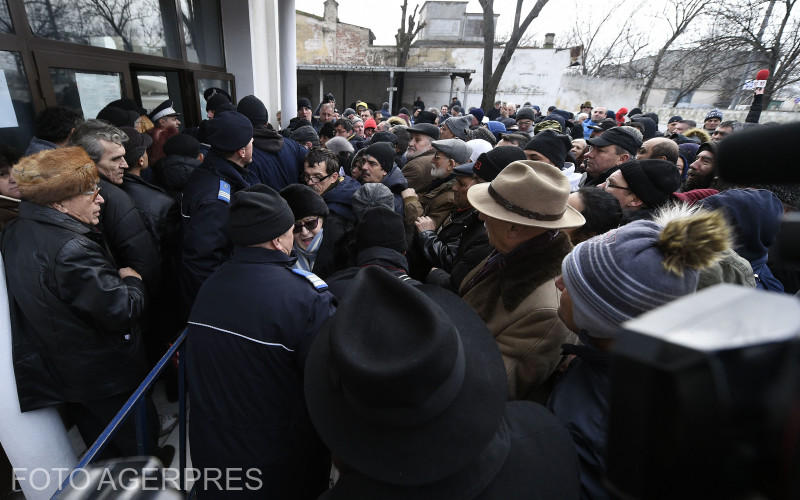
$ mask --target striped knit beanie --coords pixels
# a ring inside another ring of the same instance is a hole
[[[639,220],[580,243],[562,262],[563,280],[573,304],[573,317],[575,325],[592,337],[613,338],[618,335],[622,323],[696,290],[700,270],[718,259],[718,252],[728,248],[729,230],[720,213],[705,212],[675,220],[663,226],[649,220]]]

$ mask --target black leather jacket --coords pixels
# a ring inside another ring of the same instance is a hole
[[[121,187],[130,197],[154,239],[163,259],[165,251],[175,252],[178,244],[177,239],[180,228],[180,216],[176,200],[168,195],[160,188],[147,182],[138,176],[126,173]]]
[[[98,231],[52,208],[23,201],[20,206],[19,217],[4,230],[0,244],[4,260],[12,328],[14,368],[21,410],[27,411],[64,402],[86,402],[124,393],[135,388],[147,372],[142,339],[136,324],[144,306],[145,297],[142,281],[132,276],[121,280],[116,266]]]
[[[433,267],[438,268],[430,273],[426,281],[456,291],[466,274],[486,257],[491,250],[483,222],[479,220],[477,211],[473,209],[458,211],[453,211],[443,223],[438,231],[424,231],[418,235],[417,241],[421,244],[425,257]]]

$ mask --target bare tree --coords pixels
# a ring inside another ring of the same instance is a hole
[[[521,19],[523,0],[517,0],[513,27],[510,36],[504,45],[504,49],[496,67],[492,71],[493,61],[493,51],[495,44],[494,12],[493,8],[494,0],[479,0],[483,13],[484,58],[483,65],[483,92],[481,108],[491,110],[500,81],[507,66],[522,37],[532,22],[539,14],[542,8],[547,4],[548,0],[537,0],[524,19]]]
[[[425,27],[425,22],[418,23],[417,17],[419,5],[416,5],[411,15],[407,16],[408,0],[403,0],[401,11],[401,25],[395,36],[396,44],[396,66],[404,68],[407,64],[411,45],[418,34]],[[399,108],[403,98],[405,78],[405,72],[399,72],[395,77],[395,85],[397,88],[397,104],[396,108]]]
[[[797,0],[739,0],[725,4],[714,12],[721,25],[721,34],[716,38],[716,42],[727,46],[729,50],[745,50],[753,52],[752,62],[770,70],[770,76],[764,92],[764,102],[769,103],[773,94],[800,81],[800,9],[797,9]],[[748,71],[747,78],[753,77]],[[753,15],[763,10],[763,14]]]
[[[579,59],[581,75],[589,76],[598,76],[602,68],[626,58],[625,54],[631,39],[634,35],[632,27],[636,19],[635,14],[641,7],[642,2],[632,5],[630,0],[619,0],[614,4],[600,17],[591,15],[586,18],[577,14],[568,38],[567,46],[578,46],[582,48]],[[615,13],[623,10],[630,12],[616,31],[616,37],[601,46],[598,37],[601,33],[607,32]],[[577,3],[573,6],[576,13],[582,12]],[[641,37],[637,37],[637,47]],[[638,53],[641,47],[634,52]],[[626,59],[631,60],[632,56]]]
[[[670,36],[662,46],[654,57],[652,65],[639,98],[638,107],[644,107],[652,87],[656,79],[659,75],[660,68],[666,54],[670,47],[680,36],[684,34],[693,21],[702,13],[708,4],[706,0],[673,0],[665,9],[665,16],[670,28]]]

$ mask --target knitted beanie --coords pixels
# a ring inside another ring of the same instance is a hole
[[[365,155],[369,155],[375,158],[379,163],[385,172],[390,173],[393,167],[395,151],[391,143],[383,142],[378,142],[373,144],[372,144],[363,150]]]
[[[288,204],[274,189],[262,184],[257,184],[234,193],[229,210],[228,231],[234,244],[241,246],[248,246],[270,241],[280,236],[293,227],[295,219]]]
[[[655,208],[662,205],[671,199],[671,195],[680,187],[680,175],[675,164],[666,160],[654,159],[646,159],[642,160],[631,160],[618,166],[631,191],[649,208]]]
[[[352,196],[352,205],[353,211],[358,221],[362,220],[364,215],[369,209],[380,206],[392,209],[394,208],[394,196],[390,189],[385,185],[380,183],[367,183],[358,188]]]
[[[490,182],[509,164],[519,160],[525,160],[526,158],[524,151],[516,146],[499,146],[478,156],[474,163],[473,168],[474,174],[485,181]]]
[[[382,247],[389,248],[401,253],[406,251],[405,229],[402,217],[391,209],[383,206],[377,206],[366,211],[357,228],[356,242],[357,248],[361,250],[372,247]]]
[[[327,205],[320,195],[307,185],[299,184],[291,184],[281,189],[280,194],[287,202],[294,216],[294,220],[299,220],[311,216],[327,216],[329,212]]]
[[[715,262],[723,251],[729,248],[730,231],[721,212],[699,212],[667,222],[663,227],[651,220],[638,220],[578,244],[562,261],[562,276],[572,304],[572,318],[578,328],[597,338],[615,338],[621,329],[622,323],[696,290],[699,271]]]
[[[240,100],[236,108],[238,112],[246,116],[255,127],[267,123],[268,119],[268,111],[264,104],[260,99],[253,95],[248,95]]]
[[[452,117],[445,120],[444,125],[458,138],[464,141],[470,140],[469,139],[467,132],[471,124],[470,118],[466,116],[462,116],[458,117]]]
[[[537,152],[548,158],[553,165],[562,170],[568,152],[572,146],[570,140],[567,136],[548,129],[536,134],[527,144],[524,149]]]

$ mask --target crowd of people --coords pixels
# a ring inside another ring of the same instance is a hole
[[[746,122],[725,121],[719,109],[708,112],[702,126],[676,115],[662,125],[657,114],[581,104],[573,111],[497,102],[491,110],[463,109],[457,98],[438,108],[427,108],[418,96],[412,112],[356,101],[341,112],[331,94],[315,110],[309,98],[299,98],[297,115],[276,131],[263,102],[252,94],[235,102],[224,90],[211,88],[205,94],[207,117],[197,127],[183,128],[170,100],[148,112],[129,99],[114,100],[92,120],[64,107],[48,108],[37,117],[34,136],[24,156],[4,147],[0,153],[0,244],[6,272],[20,408],[25,411],[59,404],[87,443],[92,443],[168,345],[187,326],[187,372],[191,403],[190,434],[192,465],[201,470],[238,468],[257,471],[260,488],[235,488],[201,477],[200,498],[415,498],[419,499],[612,498],[605,476],[610,352],[624,322],[701,288],[724,282],[779,293],[797,293],[799,273],[779,260],[773,248],[784,212],[797,210],[800,191],[795,185],[731,185],[718,177],[717,148],[721,141],[737,141],[737,131],[759,125],[761,95],[756,95]],[[105,456],[137,454],[132,422],[115,437]],[[149,436],[152,450],[161,429],[154,424]]]

